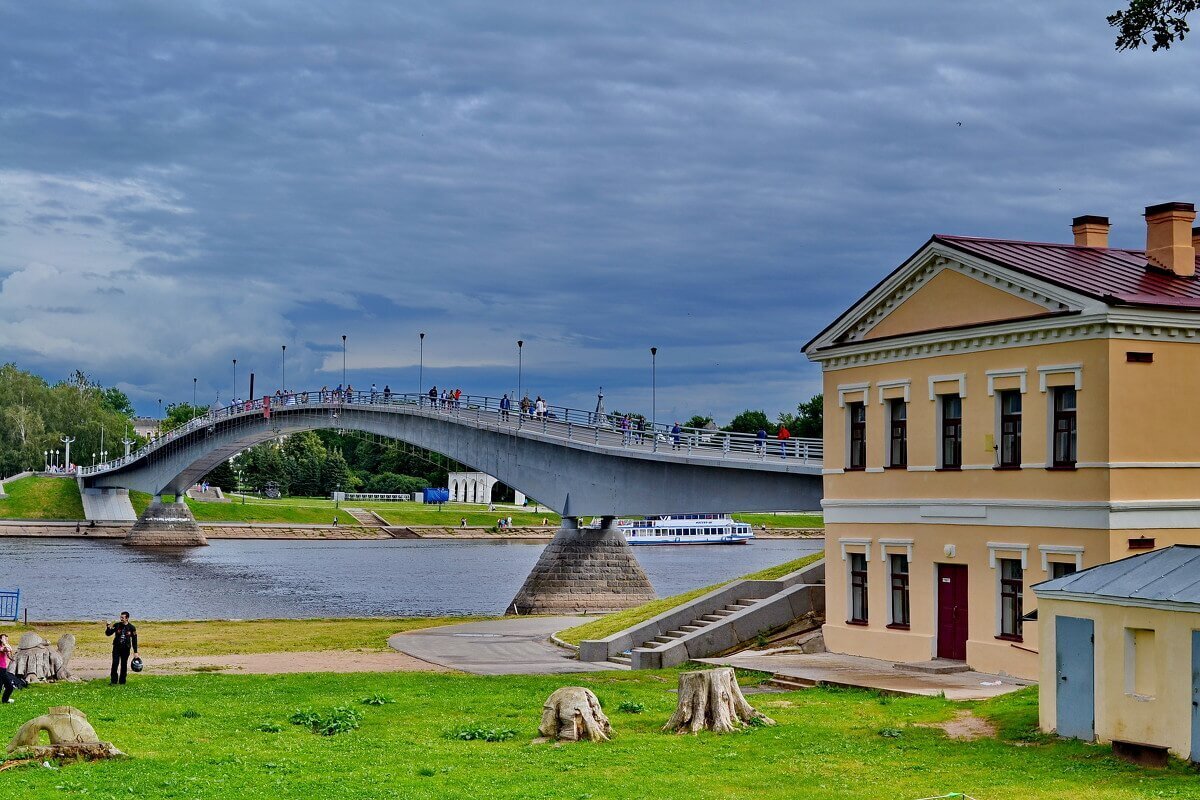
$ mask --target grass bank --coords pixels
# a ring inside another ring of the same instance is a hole
[[[948,719],[958,707],[937,698],[879,698],[862,691],[820,689],[750,698],[779,725],[731,735],[676,736],[659,732],[676,702],[674,672],[488,677],[419,673],[329,675],[136,677],[118,690],[101,682],[33,687],[19,694],[17,704],[0,706],[0,730],[8,731],[51,705],[73,705],[86,713],[100,735],[131,755],[130,759],[46,769],[39,765],[9,770],[4,776],[6,797],[186,798],[192,799],[353,797],[357,799],[486,797],[495,799],[652,797],[721,800],[731,797],[901,800],[962,792],[981,798],[1132,800],[1153,796],[1194,797],[1196,774],[1177,764],[1164,771],[1141,770],[1113,759],[1108,749],[1073,742],[996,740],[952,741],[931,725]],[[614,724],[615,738],[604,745],[532,746],[543,703],[549,692],[568,683],[595,690]],[[323,713],[342,704],[362,713],[361,729],[326,738],[288,722],[294,710],[308,708]],[[1031,691],[976,706],[980,715],[1003,713],[1019,738],[1037,721]],[[463,741],[455,732],[474,726],[513,731],[510,741]],[[395,702],[374,706],[360,701],[377,693]],[[645,706],[641,715],[617,711],[624,702]]]
[[[31,476],[5,483],[4,488],[8,497],[0,500],[0,519],[71,520],[80,520],[84,518],[82,502],[76,481],[72,478],[45,478]]]
[[[248,496],[243,504],[239,495],[228,503],[198,502],[188,498],[186,502],[197,521],[205,523],[234,522],[284,524],[331,525],[336,515],[339,525],[359,525],[359,521],[342,509],[335,509],[332,501],[292,502],[288,499],[273,501]],[[130,492],[130,499],[136,513],[141,515],[151,501],[151,496],[140,492]]]
[[[147,659],[199,655],[219,655],[350,650],[379,652],[388,650],[387,640],[392,634],[429,627],[484,619],[479,617],[403,618],[207,621],[159,622],[134,620],[138,630],[140,651]],[[111,652],[111,639],[105,638],[103,621],[36,623],[28,627],[53,643],[66,632],[76,636],[76,654],[88,656],[103,656]],[[8,632],[15,641],[26,628],[18,626],[14,628],[0,628],[0,632]]]
[[[561,631],[557,635],[566,642],[577,645],[584,640],[603,639],[633,625],[638,624],[732,582],[731,580],[672,596],[655,600],[633,608],[607,615],[599,619]],[[824,553],[816,553],[746,575],[740,579],[759,580],[774,580],[822,558]]]
[[[756,530],[764,526],[768,529],[777,528],[809,528],[816,529],[825,527],[822,514],[753,513],[732,515],[734,519],[751,524]]]

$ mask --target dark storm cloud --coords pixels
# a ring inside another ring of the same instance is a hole
[[[1195,47],[1158,54],[1113,52],[1103,9],[1081,1],[1061,4],[812,4],[239,3],[0,3],[0,284],[0,348],[54,375],[78,365],[109,383],[130,383],[141,401],[184,393],[193,375],[228,398],[232,357],[270,382],[287,343],[289,385],[340,381],[340,334],[348,333],[351,380],[416,386],[417,331],[426,330],[425,374],[475,392],[512,389],[516,338],[525,338],[527,383],[557,401],[588,405],[602,383],[613,407],[648,406],[649,344],[659,345],[659,407],[727,416],[744,407],[789,408],[818,388],[816,371],[798,353],[803,342],[936,231],[1062,240],[1075,213],[1109,214],[1117,244],[1139,244],[1141,206],[1166,199],[1196,200],[1186,147],[1198,132]],[[115,283],[124,291],[93,307],[84,302]],[[53,310],[82,306],[90,310],[74,317]]]

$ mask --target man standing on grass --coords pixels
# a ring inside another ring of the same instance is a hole
[[[138,653],[137,629],[130,621],[130,613],[124,610],[120,615],[120,621],[106,625],[105,635],[114,637],[112,652],[112,662],[110,678],[110,684],[126,684],[128,662],[131,651],[135,657]]]

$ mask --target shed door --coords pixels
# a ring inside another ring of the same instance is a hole
[[[962,661],[966,659],[966,644],[968,636],[967,596],[967,567],[962,565],[939,564],[937,594],[938,605],[937,644],[937,657]]]
[[[1192,728],[1191,761],[1200,762],[1200,631],[1192,631],[1192,706],[1191,710]]]
[[[1055,620],[1056,646],[1056,708],[1057,732],[1059,736],[1090,741],[1094,740],[1094,624],[1091,619],[1057,616]]]

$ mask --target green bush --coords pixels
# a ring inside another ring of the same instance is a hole
[[[479,740],[477,741],[498,742],[508,741],[516,737],[516,730],[509,728],[489,728],[479,724],[472,724],[448,732],[448,738],[466,741]]]
[[[396,701],[391,698],[382,694],[377,693],[363,698],[360,700],[361,704],[376,706],[391,704]]]
[[[635,714],[644,712],[646,708],[644,703],[632,701],[623,701],[618,706],[618,710],[624,713]]]

